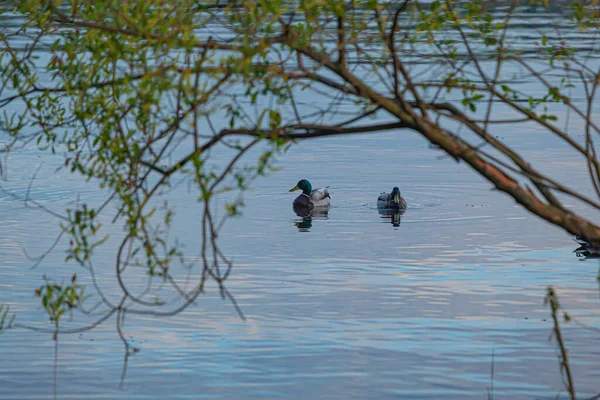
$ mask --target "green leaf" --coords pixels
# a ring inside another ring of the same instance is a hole
[[[498,42],[496,38],[492,37],[487,37],[484,39],[484,43],[488,46],[492,46],[497,45]]]

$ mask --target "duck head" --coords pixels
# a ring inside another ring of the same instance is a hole
[[[303,193],[309,196],[312,190],[312,186],[308,180],[304,179],[303,179],[298,182],[296,186],[289,190],[289,192],[292,192],[298,190],[302,190]]]
[[[401,206],[401,195],[400,191],[398,187],[394,187],[391,193],[391,201],[390,206],[394,208],[400,208]]]

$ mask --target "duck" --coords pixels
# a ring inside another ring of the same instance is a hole
[[[324,188],[312,189],[311,183],[305,179],[301,179],[296,186],[288,191],[291,192],[298,190],[302,190],[302,192],[293,202],[294,209],[299,208],[304,208],[325,207],[329,207],[331,197],[328,191],[328,186]]]
[[[377,200],[377,207],[380,209],[405,210],[407,209],[407,204],[405,200],[401,195],[400,191],[398,187],[394,187],[391,193],[382,192],[379,196]]]

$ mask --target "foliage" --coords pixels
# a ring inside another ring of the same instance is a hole
[[[57,334],[61,318],[65,313],[69,313],[72,318],[72,311],[80,306],[84,299],[83,295],[84,287],[76,283],[77,274],[73,274],[69,285],[60,285],[52,282],[45,278],[45,284],[35,290],[36,296],[40,297],[41,303],[48,315],[50,321],[55,325],[56,329],[53,340],[57,340]]]

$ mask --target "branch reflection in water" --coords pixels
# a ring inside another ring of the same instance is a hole
[[[600,259],[600,247],[587,242],[580,237],[576,236],[573,240],[581,246],[576,249],[572,252],[579,258],[583,261],[589,259]]]
[[[318,220],[325,220],[329,219],[328,215],[329,207],[311,207],[299,206],[294,203],[293,210],[297,216],[303,218],[300,220],[294,220],[294,225],[298,228],[299,232],[309,232],[312,227],[312,223],[313,219]]]

